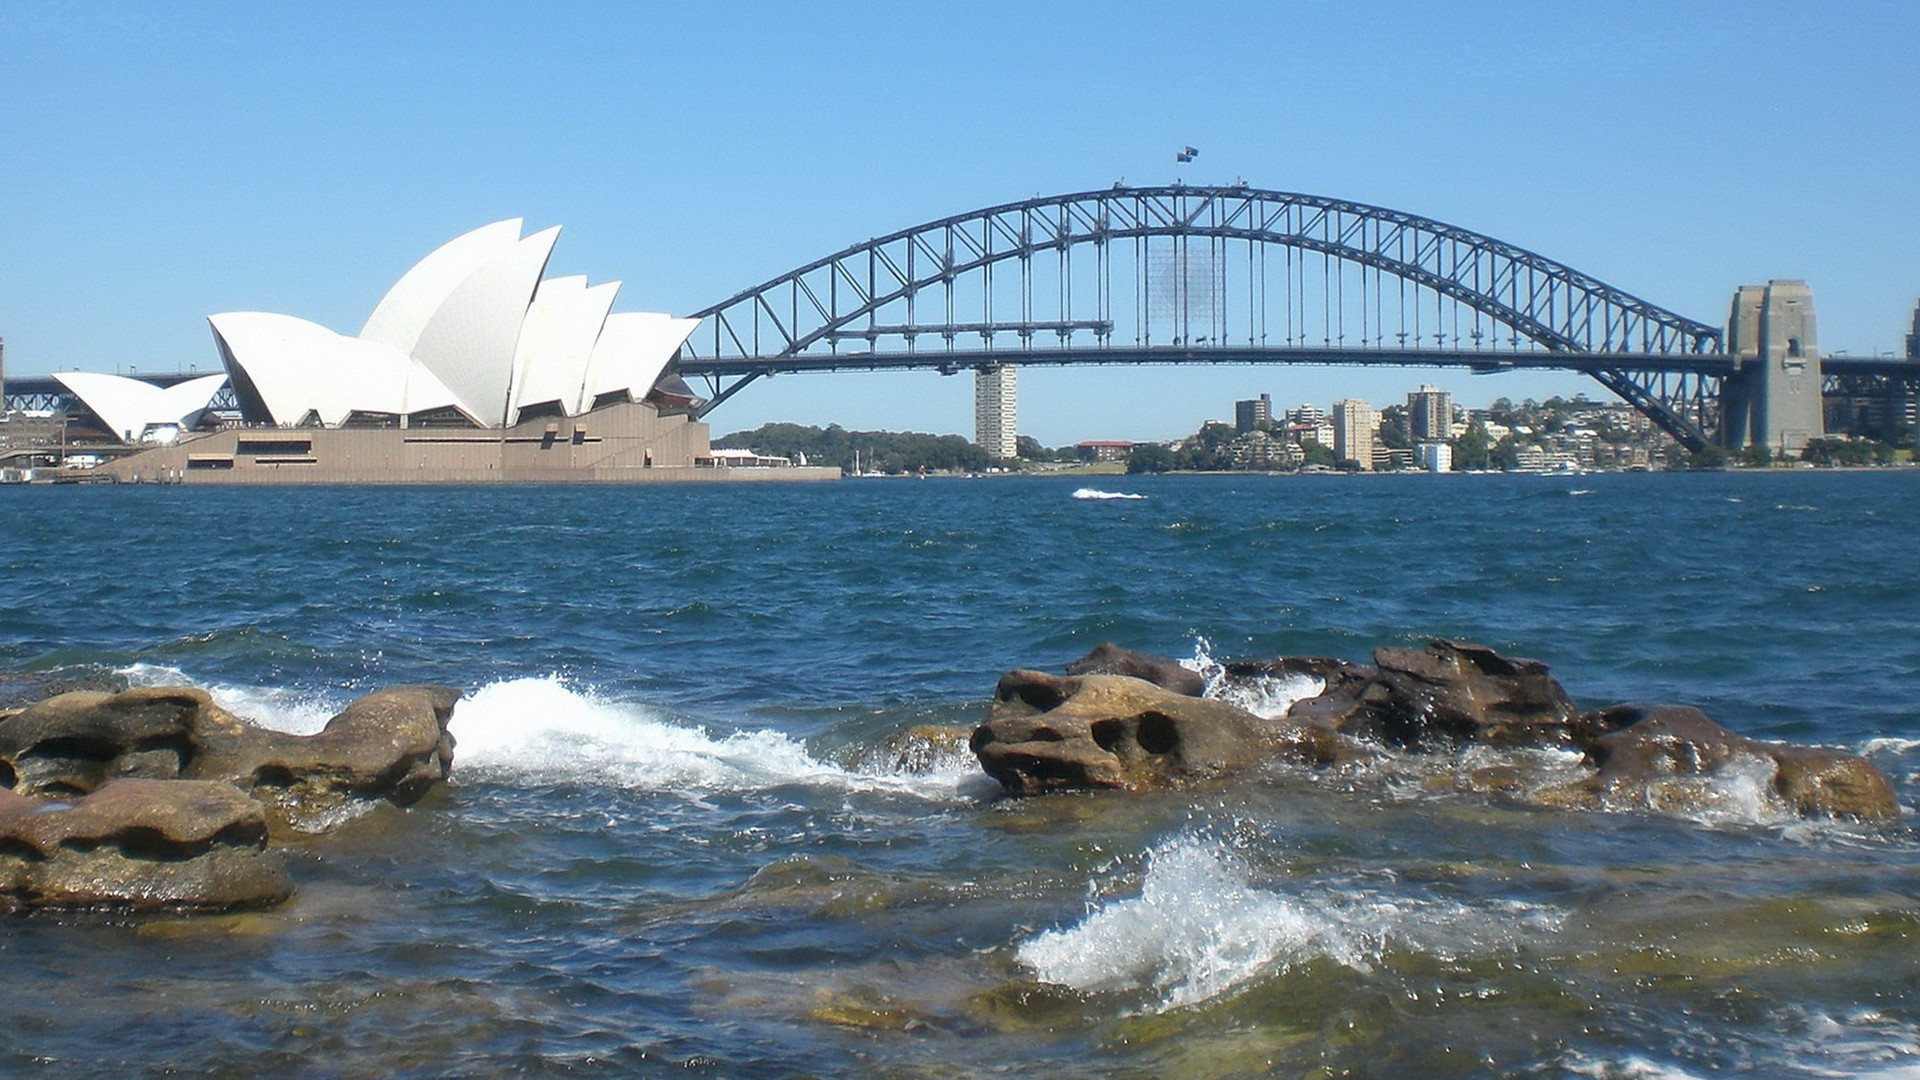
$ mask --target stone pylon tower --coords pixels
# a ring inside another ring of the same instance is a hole
[[[1734,295],[1726,337],[1728,352],[1736,358],[1736,371],[1724,382],[1722,440],[1729,449],[1757,443],[1785,456],[1798,453],[1809,440],[1825,436],[1822,384],[1812,293],[1803,280],[1774,280],[1763,286],[1741,286]]]

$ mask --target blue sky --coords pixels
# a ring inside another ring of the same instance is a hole
[[[1814,287],[1823,350],[1899,350],[1920,286],[1920,3],[1433,3],[435,4],[286,3],[76,4],[11,0],[0,6],[0,326],[11,372],[217,367],[205,315],[224,310],[279,310],[352,333],[398,274],[453,235],[505,216],[566,226],[550,271],[625,281],[621,307],[688,313],[843,246],[924,221],[1023,197],[1134,183],[1235,181],[1375,203],[1452,222],[1537,251],[1674,310],[1718,324],[1737,284],[1798,276]],[[1044,442],[1180,436],[1260,391],[1282,405],[1355,396],[1391,404],[1420,381],[1438,381],[1465,403],[1601,389],[1580,377],[1318,368],[1138,369],[1023,372],[1021,429]],[[711,415],[716,434],[773,420],[970,434],[972,381],[929,374],[787,376],[752,387]],[[1172,161],[1187,143],[1203,150],[1192,166]]]

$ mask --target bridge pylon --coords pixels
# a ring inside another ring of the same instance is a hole
[[[1734,358],[1735,370],[1722,381],[1722,443],[1730,449],[1759,444],[1782,456],[1797,454],[1811,439],[1825,437],[1821,363],[1818,349],[1812,292],[1803,280],[1774,280],[1763,286],[1740,286],[1734,294],[1726,340],[1728,353]]]

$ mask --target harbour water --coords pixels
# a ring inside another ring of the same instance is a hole
[[[382,809],[293,848],[296,898],[275,911],[202,918],[37,914],[0,922],[0,1076],[1410,1077],[1920,1077],[1920,493],[1913,473],[1107,478],[1078,498],[1084,479],[649,488],[12,488],[0,500],[0,673],[202,685],[230,709],[276,727],[311,731],[360,692],[411,681],[461,686],[454,781],[409,810]],[[1016,666],[1055,670],[1102,641],[1178,657],[1344,656],[1439,636],[1545,660],[1582,706],[1640,699],[1692,704],[1743,735],[1852,748],[1889,773],[1907,814],[1894,828],[1789,818],[1760,783],[1728,778],[1696,814],[1549,811],[1461,793],[1445,780],[1479,761],[1403,755],[1355,772],[1283,768],[1200,793],[1002,798],[969,757],[917,733],[977,723],[999,674]]]

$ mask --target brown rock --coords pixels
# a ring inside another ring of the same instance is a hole
[[[1016,795],[1064,789],[1147,789],[1185,786],[1242,771],[1284,754],[1319,761],[1333,753],[1332,736],[1289,721],[1270,721],[1225,702],[1182,695],[1137,678],[1117,675],[1058,676],[1018,669],[1001,677],[986,721],[975,730],[969,744],[987,773]]]
[[[117,694],[82,692],[60,695],[0,721],[0,783],[23,795],[82,795],[117,777],[227,781],[266,801],[278,820],[306,832],[327,826],[361,806],[383,800],[407,806],[449,773],[454,741],[446,726],[460,691],[441,686],[404,686],[380,691],[355,701],[316,735],[302,736],[268,730],[236,718],[214,704],[205,692],[190,688],[141,688]]]
[[[137,910],[221,910],[278,903],[292,893],[285,860],[267,849],[268,829],[262,805],[228,783],[115,778],[73,801],[35,799],[0,790],[0,908],[112,906]]]
[[[1331,661],[1312,661],[1329,674],[1328,688],[1320,697],[1297,703],[1289,715],[1316,726],[1411,749],[1431,749],[1478,743],[1507,747],[1582,746],[1593,733],[1581,727],[1579,711],[1542,662],[1504,657],[1484,646],[1435,639],[1424,651],[1390,647],[1375,650],[1373,669]]]
[[[1877,768],[1860,756],[1836,750],[1763,742],[1734,734],[1692,707],[1633,702],[1588,714],[1592,722],[1614,730],[1593,740],[1586,759],[1598,768],[1595,777],[1584,785],[1603,798],[1664,809],[1691,809],[1685,803],[1700,799],[1699,790],[1673,781],[1722,775],[1741,767],[1757,767],[1769,773],[1771,789],[1793,811],[1804,816],[1837,816],[1873,821],[1898,819],[1899,807],[1890,782]]]
[[[1133,677],[1185,696],[1199,697],[1205,692],[1206,680],[1201,674],[1182,665],[1175,660],[1125,649],[1108,641],[1097,646],[1084,657],[1067,665],[1064,669],[1068,675],[1110,674]]]

